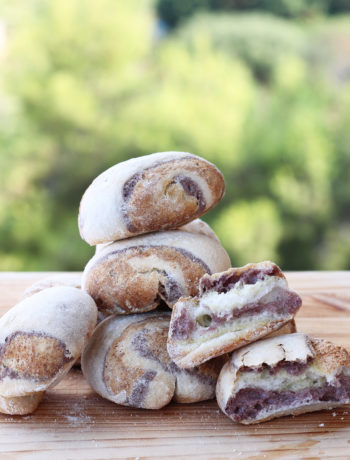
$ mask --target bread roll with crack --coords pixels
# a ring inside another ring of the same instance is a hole
[[[168,353],[178,366],[188,368],[198,365],[212,358],[239,348],[246,344],[257,340],[279,329],[286,323],[292,319],[301,305],[301,298],[293,290],[289,289],[285,277],[277,265],[271,262],[264,262],[256,264],[249,264],[239,268],[231,268],[225,272],[212,275],[204,275],[200,281],[200,293],[198,297],[181,298],[174,306],[171,319],[168,342]]]
[[[81,200],[78,223],[81,237],[91,245],[115,241],[137,235],[161,230],[174,229],[189,222],[202,215],[217,204],[224,194],[225,185],[222,174],[214,165],[199,157],[185,152],[161,152],[122,162],[110,168],[98,176],[87,189]]]
[[[75,288],[59,286],[43,290],[23,300],[7,312],[0,320],[0,396],[4,398],[33,397],[21,401],[26,404],[34,404],[40,398],[37,394],[56,385],[69,370],[80,355],[83,348],[91,335],[96,324],[97,314],[97,308],[92,298],[84,292]],[[20,400],[15,400],[13,404],[20,406]],[[6,406],[6,399],[2,406]]]
[[[209,237],[221,244],[219,239],[215,233],[212,229],[207,223],[200,219],[197,219],[174,230],[177,230],[191,233],[204,235]],[[96,253],[100,252],[101,249],[112,243],[103,243],[96,245]]]
[[[216,240],[205,235],[198,234],[176,230],[174,231],[159,232],[115,242],[104,247],[91,259],[84,270],[82,283],[83,287],[94,299],[100,311],[104,314],[145,312],[155,309],[161,302],[165,302],[170,308],[181,296],[194,295],[198,293],[198,281],[204,274],[224,270],[230,266],[230,261],[226,252]]]
[[[121,405],[150,409],[160,409],[166,405],[172,400],[183,403],[188,403],[206,400],[214,397],[217,377],[227,357],[221,357],[189,371],[178,368],[171,360],[166,351],[166,343],[170,313],[154,313],[123,316],[111,316],[101,323],[94,332],[82,355],[82,369],[85,377],[93,389],[103,397]]]
[[[250,424],[268,420],[285,415],[295,415],[318,410],[329,409],[350,403],[350,356],[346,350],[325,340],[310,338],[304,334],[296,333],[263,340],[246,346],[233,353],[230,361],[223,367],[218,380],[216,392],[218,404],[223,412],[233,420],[245,424]]]
[[[30,297],[30,296],[39,292],[45,289],[57,286],[67,286],[74,287],[81,290],[81,274],[75,273],[62,273],[55,275],[50,275],[39,280],[28,287],[24,292],[22,298]]]

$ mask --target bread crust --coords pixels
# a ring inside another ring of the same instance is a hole
[[[186,371],[178,368],[171,360],[166,351],[166,341],[170,316],[168,313],[151,312],[153,313],[123,316],[111,316],[101,323],[96,329],[83,353],[82,360],[82,369],[85,377],[93,389],[103,397],[122,405],[150,409],[158,409],[165,406],[173,399],[178,402],[186,403],[202,401],[214,397],[217,376],[226,358],[215,360],[197,369]]]
[[[60,286],[43,290],[21,301],[6,313],[0,320],[0,396],[9,398],[28,395],[37,392],[44,391],[58,383],[79,357],[96,324],[97,314],[97,309],[93,299],[84,292],[75,288]]]
[[[294,319],[291,319],[291,320],[281,326],[281,328],[274,331],[266,336],[266,338],[269,338],[286,334],[296,333],[297,331],[296,323]]]
[[[207,223],[202,220],[198,218],[191,222],[175,229],[174,230],[191,233],[203,235],[213,239],[218,243],[221,244],[219,239],[211,227]],[[113,243],[109,242],[107,243],[96,244],[95,254],[99,253],[102,249]]]
[[[200,216],[216,205],[223,195],[225,187],[222,174],[214,165],[199,157],[185,152],[161,152],[122,162],[110,168],[97,177],[87,189],[81,200],[78,220],[81,237],[91,245],[114,241],[149,232],[176,228],[189,222]]]
[[[154,310],[163,301],[171,308],[181,295],[194,295],[198,293],[198,283],[201,276],[205,273],[224,269],[230,266],[230,261],[226,252],[215,239],[202,234],[181,231],[177,230],[160,232],[127,239],[110,244],[98,251],[85,267],[82,284],[84,289],[94,298],[100,311],[107,315],[129,313],[143,312]]]
[[[6,397],[0,396],[0,412],[5,414],[14,415],[26,415],[31,413],[35,411],[39,405],[45,393],[46,392],[37,392],[25,396],[11,397]]]
[[[227,353],[279,330],[283,326],[292,320],[297,310],[301,305],[301,299],[294,291],[288,288],[285,278],[279,267],[271,262],[266,261],[258,264],[249,264],[243,267],[229,269],[224,272],[211,275],[205,274],[200,281],[200,294],[196,297],[180,298],[174,306],[170,325],[168,341],[168,351],[171,357],[180,367],[187,368],[195,366],[221,354]],[[240,326],[240,315],[235,319],[234,313],[241,310],[244,319],[244,308],[248,313],[244,326]],[[277,312],[268,316],[258,313],[266,308],[275,308]],[[222,297],[232,291],[236,296],[225,305]],[[255,291],[247,290],[243,297],[242,282],[244,287],[258,286]],[[201,324],[201,316],[208,317],[209,325]],[[270,285],[264,284],[265,280],[269,280]],[[249,313],[249,308],[253,313],[256,309],[257,314]],[[236,304],[240,307],[235,310]],[[260,279],[262,284],[258,285]],[[210,297],[214,293],[215,297]]]
[[[276,366],[280,363],[305,363],[306,368],[312,365],[324,376],[326,382],[331,385],[339,386],[338,377],[344,371],[350,378],[350,355],[345,349],[325,340],[314,338],[310,338],[304,334],[291,334],[270,339],[266,339],[242,348],[234,352],[230,360],[222,369],[219,376],[216,389],[216,394],[218,405],[224,413],[234,420],[227,412],[226,408],[230,400],[236,393],[236,388],[243,389],[242,384],[238,387],[239,381],[248,366],[251,370],[267,364],[270,368]],[[297,415],[309,412],[338,407],[350,402],[350,398],[340,401],[331,400],[319,401],[308,401],[287,407],[283,406],[277,409],[262,408],[261,412],[255,418],[241,419],[240,424],[254,424],[287,415]],[[269,365],[266,361],[267,355],[259,349],[259,345],[265,345],[271,349],[272,358],[268,358]],[[275,350],[274,346],[279,342],[285,350],[281,353]],[[304,336],[304,345],[299,341]],[[256,355],[249,358],[250,353]]]
[[[26,298],[41,291],[52,287],[61,286],[67,286],[76,288],[81,290],[81,274],[76,273],[68,273],[53,275],[48,276],[39,280],[28,287],[24,292],[22,296],[22,299]]]

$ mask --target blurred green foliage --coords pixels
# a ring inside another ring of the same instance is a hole
[[[17,0],[1,4],[0,15],[7,29],[6,46],[0,50],[0,270],[81,270],[94,250],[80,240],[77,224],[79,202],[83,192],[94,177],[108,167],[127,158],[165,150],[186,150],[202,156],[215,163],[225,174],[227,190],[224,200],[205,217],[217,232],[236,265],[269,258],[278,261],[284,269],[350,269],[350,60],[344,50],[350,49],[350,18],[324,20],[302,24],[264,14],[199,13],[162,39],[157,38],[154,3],[150,0],[121,2],[111,0]]]
[[[295,19],[302,19],[319,16],[323,14],[336,14],[350,12],[350,4],[348,0],[157,0],[156,5],[157,15],[166,23],[168,27],[173,28],[177,26],[186,19],[203,10],[224,11],[229,12],[236,11],[261,11],[273,14],[278,16]]]
[[[203,13],[196,16],[191,22],[180,29],[178,35],[186,41],[191,48],[202,35],[209,35],[214,48],[223,51],[231,56],[243,60],[253,73],[256,78],[262,82],[270,80],[275,69],[282,57],[306,54],[307,48],[306,44],[307,36],[302,28],[290,21],[275,16],[253,13],[236,15]]]

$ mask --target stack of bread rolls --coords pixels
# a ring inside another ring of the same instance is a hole
[[[180,152],[164,152],[126,161],[111,168],[96,178],[84,194],[80,205],[79,224],[81,236],[92,245],[97,245],[94,257],[88,262],[83,273],[82,286],[94,299],[102,317],[109,317],[97,328],[82,356],[82,369],[89,383],[101,395],[119,404],[152,409],[161,408],[173,399],[180,402],[196,402],[214,397],[217,377],[225,360],[222,356],[205,364],[186,370],[179,367],[171,360],[167,352],[167,340],[171,309],[181,297],[198,295],[199,279],[205,274],[212,274],[230,268],[229,257],[213,231],[199,217],[216,205],[223,196],[225,187],[223,176],[213,164],[191,154]]]
[[[346,350],[329,343],[296,332],[294,318],[302,304],[300,296],[288,286],[285,276],[277,265],[268,261],[232,268],[229,258],[212,229],[198,218],[218,203],[224,194],[225,184],[221,172],[206,160],[185,152],[161,152],[117,164],[97,177],[82,196],[79,214],[80,235],[88,244],[96,246],[95,254],[86,266],[81,280],[73,275],[62,278],[48,277],[25,291],[24,299],[0,320],[0,334],[2,373],[0,377],[0,412],[23,414],[35,410],[46,390],[58,382],[80,356],[83,374],[93,389],[103,397],[118,404],[147,409],[159,409],[170,402],[191,403],[216,397],[221,410],[235,422],[250,424],[280,416],[334,407],[350,402],[350,357]]]
[[[111,168],[96,178],[84,194],[80,207],[79,226],[82,238],[92,245],[97,245],[96,252],[84,270],[82,286],[94,299],[102,316],[107,317],[96,329],[82,355],[82,370],[90,385],[102,396],[119,404],[152,409],[160,408],[172,401],[193,402],[213,398],[216,391],[219,407],[236,422],[252,423],[288,413],[299,413],[344,403],[350,399],[350,367],[346,351],[296,332],[294,317],[301,305],[301,297],[289,288],[285,277],[277,265],[271,262],[247,265],[238,269],[230,268],[229,258],[211,229],[198,218],[218,203],[224,192],[223,176],[215,166],[198,157],[183,152],[165,152],[127,161]],[[255,357],[246,364],[238,365],[239,357],[246,355]],[[329,376],[329,366],[323,363],[331,358],[333,374]],[[338,350],[343,360],[334,361]],[[277,385],[269,391],[272,380]],[[163,310],[169,307],[172,313]]]
[[[223,196],[225,187],[223,176],[214,165],[193,155],[180,152],[163,152],[119,163],[98,176],[87,189],[81,201],[79,217],[79,227],[82,238],[92,245],[98,244],[95,255],[86,266],[83,276],[82,286],[95,300],[99,309],[104,315],[138,313],[154,310],[162,304],[171,308],[180,297],[198,294],[199,279],[206,273],[212,274],[230,268],[229,257],[211,229],[197,218],[216,205]]]

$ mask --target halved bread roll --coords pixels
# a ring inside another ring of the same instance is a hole
[[[169,354],[176,364],[184,368],[189,368],[202,363],[209,359],[241,347],[246,344],[257,340],[279,329],[286,323],[292,319],[301,305],[301,298],[293,290],[289,289],[285,277],[277,265],[271,262],[264,262],[256,264],[249,264],[241,268],[231,268],[225,272],[212,275],[204,275],[200,281],[200,293],[198,297],[181,298],[174,306],[171,319],[168,341],[168,350]]]
[[[172,400],[183,403],[189,403],[214,398],[217,377],[227,357],[221,357],[189,371],[178,368],[171,360],[166,351],[166,342],[170,317],[169,313],[153,313],[123,316],[111,316],[101,323],[94,332],[82,355],[82,369],[85,377],[93,389],[103,397],[122,405],[150,409],[158,409],[166,405]]]
[[[223,412],[233,420],[245,424],[255,423],[290,414],[294,415],[324,409],[328,409],[350,403],[350,357],[348,352],[344,349],[324,340],[311,338],[302,333],[295,333],[267,339],[246,346],[233,353],[230,361],[223,367],[218,380],[216,392],[218,404]]]
[[[145,233],[176,228],[189,222],[202,215],[218,203],[224,193],[225,186],[222,174],[214,165],[199,157],[185,152],[161,152],[122,162],[110,168],[98,176],[87,189],[81,200],[79,215],[79,226],[81,237],[91,245],[114,241]]]
[[[206,273],[211,273],[227,269],[230,265],[229,257],[218,241],[211,237],[201,234],[174,230],[154,233],[115,242],[104,247],[96,253],[87,265],[84,271],[82,283],[83,288],[93,297],[100,311],[104,314],[108,315],[116,313],[135,313],[153,310],[163,302],[171,308],[180,296],[194,295],[198,294],[198,287],[199,279]]]

